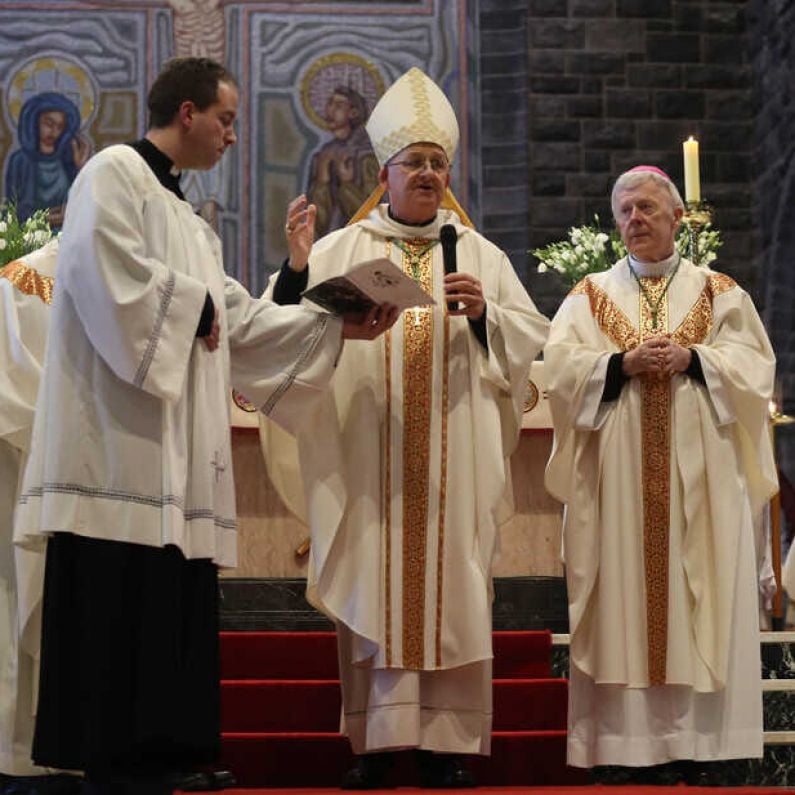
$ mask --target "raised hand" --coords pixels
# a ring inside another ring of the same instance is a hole
[[[285,225],[285,230],[289,253],[289,267],[296,272],[303,271],[307,265],[314,240],[315,222],[318,208],[313,204],[309,204],[306,196],[302,194],[292,201],[288,207]]]

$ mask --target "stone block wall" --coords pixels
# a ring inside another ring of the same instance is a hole
[[[751,175],[754,197],[754,221],[757,232],[754,265],[764,286],[763,318],[776,351],[779,386],[785,413],[795,414],[795,4],[789,0],[750,0],[747,5],[749,52],[753,78],[752,113],[755,122],[753,145],[751,152]],[[785,475],[795,483],[795,425],[778,430],[779,460]]]
[[[780,373],[786,381],[785,395],[790,413],[795,410],[795,14],[795,4],[778,0],[754,0],[748,3],[749,53],[753,67],[753,95],[752,106],[755,123],[752,169],[755,204],[754,218],[758,234],[754,263],[765,286],[764,316],[778,356]]]
[[[526,0],[522,3],[480,0],[485,197],[484,226],[487,234],[501,244],[507,240],[518,270],[542,310],[553,313],[566,291],[555,274],[536,274],[535,259],[522,252],[564,237],[570,225],[589,222],[597,212],[605,226],[611,223],[608,194],[614,178],[627,167],[650,162],[664,168],[681,187],[683,183],[681,141],[693,134],[701,143],[702,194],[715,208],[715,223],[726,240],[719,266],[756,294],[758,287],[753,259],[752,197],[749,185],[752,139],[751,76],[747,54],[745,2],[706,0]],[[519,51],[518,36],[526,34],[526,56]],[[519,107],[522,84],[526,91],[525,107]]]
[[[519,275],[526,282],[529,257],[528,217],[530,190],[528,178],[528,109],[527,0],[480,0],[478,18],[480,49],[479,57],[481,106],[481,187],[482,231],[494,242],[507,252]]]

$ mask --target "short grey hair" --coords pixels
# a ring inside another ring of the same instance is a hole
[[[660,174],[649,170],[631,170],[621,174],[616,181],[611,194],[611,207],[614,221],[617,217],[617,196],[622,191],[632,189],[647,181],[652,181],[667,190],[671,199],[672,210],[679,208],[684,210],[685,206],[680,194],[673,182]]]

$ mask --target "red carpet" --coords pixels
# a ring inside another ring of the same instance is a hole
[[[504,787],[480,787],[474,790],[422,790],[414,788],[404,788],[384,790],[370,790],[368,795],[408,795],[421,792],[454,793],[471,792],[475,795],[550,795],[554,793],[558,795],[723,795],[791,795],[795,790],[782,788],[760,788],[744,787],[740,788],[722,787],[665,787],[633,785],[629,786],[590,786]],[[295,795],[299,792],[303,795],[325,795],[343,792],[338,789],[323,788],[319,789],[269,789],[234,789],[224,790],[225,795]]]
[[[298,788],[336,787],[352,760],[347,740],[338,733],[340,702],[334,633],[222,633],[222,766],[234,772],[241,787]],[[491,757],[477,757],[472,764],[479,781],[492,786],[584,784],[585,774],[565,766],[567,681],[551,678],[549,664],[551,637],[548,632],[499,632],[494,634],[494,728]],[[416,783],[417,777],[410,755],[403,755],[395,772],[397,782]]]
[[[221,633],[222,681],[222,768],[233,771],[241,789],[226,790],[227,795],[288,795],[339,792],[338,784],[352,760],[347,740],[338,734],[340,701],[334,633],[239,633]],[[795,793],[793,789],[763,787],[731,788],[628,786],[586,786],[586,773],[565,766],[567,681],[550,677],[551,635],[546,632],[499,632],[494,634],[494,728],[491,757],[477,757],[472,767],[482,785],[474,791],[479,795],[589,795],[709,795],[776,795]],[[417,777],[410,754],[402,755],[396,771],[396,781],[416,784]],[[421,790],[411,787],[370,792],[375,793],[413,793]]]

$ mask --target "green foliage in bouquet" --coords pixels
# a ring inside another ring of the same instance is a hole
[[[543,273],[551,270],[559,273],[568,286],[572,287],[586,275],[606,270],[627,253],[618,231],[614,228],[608,233],[601,230],[599,216],[595,215],[593,224],[570,228],[567,240],[554,243],[533,250],[532,254],[539,260],[537,271]],[[699,265],[707,265],[717,258],[717,250],[722,244],[719,231],[712,229],[709,223],[699,231],[697,245],[699,253]],[[690,246],[688,230],[682,225],[677,232],[676,247],[687,256]]]
[[[22,223],[18,218],[15,205],[10,202],[0,205],[0,267],[28,253],[41,247],[53,237],[53,232],[48,222],[47,210],[37,210]]]

